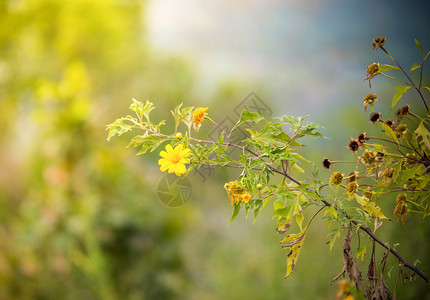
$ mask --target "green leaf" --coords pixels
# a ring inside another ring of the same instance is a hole
[[[385,132],[386,135],[392,139],[397,143],[399,143],[399,141],[395,133],[391,127],[384,123],[379,123],[383,128]]]
[[[364,257],[366,253],[366,246],[361,247],[358,251],[357,250],[356,256],[358,259],[361,255],[361,259],[363,262],[364,258]]]
[[[305,173],[305,171],[295,163],[293,163],[292,166],[292,168],[296,171],[300,173]]]
[[[258,123],[262,120],[264,120],[266,119],[256,112],[250,112],[244,109],[241,114],[239,121],[236,123],[235,127],[245,123]]]
[[[379,68],[380,71],[386,71],[395,69],[399,69],[398,67],[389,65],[380,65]]]
[[[153,135],[138,135],[133,138],[129,144],[128,147],[132,146],[135,147],[142,146],[141,150],[136,154],[139,155],[146,153],[149,149],[152,152],[164,142],[167,140],[166,138]]]
[[[418,127],[415,131],[415,134],[419,137],[421,137],[423,142],[426,146],[429,150],[430,148],[430,144],[429,140],[430,136],[430,132],[428,131],[424,125],[424,121],[421,121],[420,125]]]
[[[411,71],[413,71],[418,68],[422,68],[420,67],[422,66],[417,63],[414,63],[410,70]]]
[[[426,89],[429,91],[430,93],[430,87],[424,86],[422,87]]]
[[[116,120],[112,123],[106,126],[106,130],[110,130],[109,131],[107,139],[109,142],[111,138],[116,135],[120,136],[121,135],[131,130],[135,126],[124,122],[128,120],[128,118],[122,118]]]
[[[415,39],[415,43],[416,45],[419,49],[423,57],[424,57],[424,52],[422,47],[420,43],[417,39]]]
[[[240,204],[235,204],[234,207],[234,209],[231,217],[228,223],[232,222],[237,216],[239,213],[241,206]]]
[[[290,155],[294,158],[307,162],[311,162],[300,155],[296,153],[291,153]]]
[[[296,217],[296,221],[298,225],[300,228],[301,231],[302,229],[302,225],[304,218],[303,212],[302,214],[301,212],[297,214]]]
[[[394,95],[392,102],[392,104],[391,108],[393,108],[401,97],[403,96],[403,94],[407,92],[411,87],[412,86],[398,86],[394,88],[399,91]]]

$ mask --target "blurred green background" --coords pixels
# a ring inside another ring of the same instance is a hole
[[[163,175],[157,165],[158,153],[136,158],[135,149],[127,149],[129,135],[106,142],[105,125],[126,114],[132,97],[155,102],[154,119],[171,119],[170,110],[183,101],[186,105],[209,106],[210,116],[219,122],[234,115],[234,109],[252,90],[277,114],[311,115],[311,119],[324,125],[331,140],[309,141],[304,154],[319,166],[323,157],[351,159],[346,147],[349,138],[370,127],[360,102],[369,89],[363,80],[366,66],[375,60],[383,62],[382,55],[371,50],[370,41],[375,35],[387,35],[392,46],[410,66],[419,53],[412,47],[415,36],[428,48],[428,13],[417,5],[409,4],[419,16],[411,14],[396,22],[403,8],[381,5],[356,10],[355,4],[331,1],[326,6],[319,1],[275,1],[269,4],[259,1],[183,1],[93,0],[56,1],[52,0],[0,0],[0,211],[0,299],[334,299],[337,287],[328,283],[342,268],[341,241],[330,251],[327,242],[327,223],[318,221],[311,228],[294,274],[286,280],[282,279],[286,268],[286,252],[280,248],[270,208],[266,209],[255,223],[241,215],[227,227],[232,208],[222,186],[236,177],[238,172],[221,170],[202,176],[196,173],[189,176],[193,188],[191,200],[179,208],[168,208],[158,200],[156,187]],[[382,237],[400,242],[399,251],[410,261],[420,258],[423,269],[429,273],[429,226],[418,217],[410,217],[405,227],[393,222]],[[416,284],[399,287],[400,299],[411,299],[428,294],[428,287],[418,280]],[[382,97],[393,97],[390,85],[376,79],[374,83]],[[204,123],[199,136],[206,137],[213,128]],[[328,179],[330,172],[321,168],[321,177]],[[363,20],[360,15],[370,14],[374,18]],[[310,171],[311,164],[302,167]]]

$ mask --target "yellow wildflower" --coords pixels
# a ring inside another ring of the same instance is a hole
[[[168,173],[174,173],[178,176],[180,176],[185,173],[186,173],[186,169],[185,164],[189,164],[190,160],[187,157],[191,154],[188,148],[184,149],[182,144],[177,145],[174,149],[170,144],[165,147],[166,151],[161,151],[160,156],[164,158],[159,159],[158,163],[162,172],[168,170]]]
[[[242,198],[243,202],[248,203],[250,201],[251,197],[251,195],[246,191],[242,194]]]
[[[232,205],[238,204],[242,201],[247,204],[251,199],[251,197],[250,193],[244,190],[242,185],[237,181],[233,181],[226,183],[223,188],[227,191],[228,196],[231,201]]]
[[[193,112],[193,127],[195,131],[198,131],[204,119],[206,112],[208,109],[208,107],[204,108],[205,107],[197,107]]]

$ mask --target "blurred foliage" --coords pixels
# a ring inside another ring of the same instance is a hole
[[[151,199],[151,179],[146,180],[141,168],[130,164],[118,146],[107,145],[103,126],[110,113],[116,110],[117,100],[128,94],[156,95],[164,99],[174,99],[186,96],[191,80],[191,71],[180,58],[161,58],[147,49],[142,33],[144,7],[140,1],[116,1],[94,0],[60,1],[40,0],[36,1],[0,1],[0,102],[2,134],[0,138],[1,147],[0,208],[0,299],[73,299],[86,297],[92,299],[156,299],[167,299],[177,295],[188,280],[183,271],[183,260],[177,250],[179,239],[188,222],[167,210],[153,214],[159,204]]]

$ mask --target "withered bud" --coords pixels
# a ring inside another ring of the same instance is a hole
[[[377,49],[383,46],[384,46],[385,42],[386,42],[386,38],[384,37],[377,37],[375,38],[374,38],[372,43],[373,49]]]
[[[385,121],[385,122],[389,127],[393,127],[394,123],[394,121],[390,119],[388,120]]]
[[[330,180],[331,180],[333,184],[338,185],[341,183],[342,183],[343,179],[343,175],[339,172],[334,172],[331,177]]]
[[[374,113],[371,113],[369,120],[372,123],[374,123],[378,121],[382,116],[380,112],[376,113],[377,112],[372,112]]]
[[[372,64],[368,66],[366,71],[367,79],[373,79],[378,73],[380,69],[378,63],[372,63]]]
[[[371,200],[373,196],[373,192],[370,188],[366,188],[363,192],[363,196],[367,198],[370,201]]]
[[[396,134],[397,137],[399,138],[405,136],[403,135],[407,133],[407,125],[405,124],[399,124],[394,130]]]
[[[365,143],[367,139],[368,141],[367,135],[366,137],[366,132],[361,133],[359,136],[358,134],[357,140],[360,145],[366,144]]]
[[[356,172],[354,171],[352,172],[350,172],[347,178],[347,183],[350,184],[348,183],[353,182],[357,180]]]
[[[352,138],[351,139],[351,140],[348,145],[347,148],[348,148],[353,152],[355,152],[359,150],[360,149],[360,145],[357,140],[356,140]]]
[[[384,153],[378,151],[376,155],[376,160],[381,161],[385,155]]]
[[[376,157],[375,152],[370,151],[366,149],[362,155],[361,156],[361,160],[364,164],[369,165],[374,163]]]
[[[348,184],[346,188],[346,193],[349,194],[353,194],[357,192],[358,185],[357,182],[354,181],[349,183]]]
[[[409,114],[410,110],[410,105],[408,104],[405,106],[404,106],[398,110],[397,110],[395,114],[397,118],[397,123],[399,123],[405,116]]]
[[[394,173],[394,169],[392,168],[388,168],[386,169],[382,172],[381,177],[384,182],[388,182],[389,181],[392,179]]]
[[[380,100],[378,99],[377,98],[377,94],[367,94],[364,98],[363,100],[364,110],[367,111],[367,106],[374,103],[375,102]]]
[[[330,169],[331,167],[331,163],[329,159],[328,158],[324,158],[322,163],[324,168]]]

